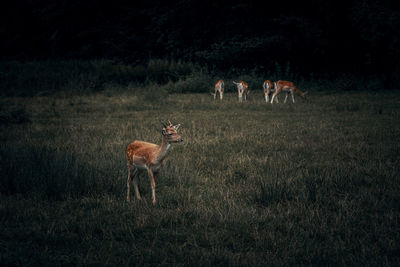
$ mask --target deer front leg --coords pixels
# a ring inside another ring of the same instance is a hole
[[[270,97],[269,96],[271,92],[272,91],[268,88],[265,92],[264,90],[265,95],[265,99],[266,103],[270,103],[269,102]]]
[[[155,177],[152,170],[149,167],[148,169],[148,173],[150,180],[152,191],[152,196],[153,204],[157,203],[156,202],[156,198],[155,189],[156,184]]]
[[[291,90],[291,94],[293,103],[295,103],[294,96],[294,92],[295,91]]]

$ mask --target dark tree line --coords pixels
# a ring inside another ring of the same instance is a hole
[[[107,2],[91,0],[84,1],[76,0],[16,0],[1,8],[0,25],[0,58],[24,60],[58,58],[115,58],[132,63],[145,62],[151,58],[162,58],[179,59],[197,62],[222,69],[235,68],[273,67],[276,63],[284,65],[289,62],[294,70],[300,72],[355,72],[367,74],[392,73],[399,73],[399,40],[400,19],[399,4],[395,1],[349,0],[263,1],[239,1],[189,0],[173,1],[151,0],[137,2],[116,0]]]

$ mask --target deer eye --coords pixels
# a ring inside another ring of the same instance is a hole
[[[168,133],[169,136],[172,136],[174,134],[172,133]]]

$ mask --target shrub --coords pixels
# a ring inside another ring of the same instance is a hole
[[[19,124],[31,122],[29,114],[27,112],[24,107],[10,107],[0,106],[0,125],[3,124]]]
[[[200,71],[198,72],[193,73],[184,79],[180,79],[174,83],[173,82],[169,82],[165,87],[168,92],[173,93],[180,93],[201,92],[199,93],[208,92],[213,86],[213,81],[211,77],[209,75]]]
[[[164,84],[170,81],[177,81],[195,72],[198,68],[196,65],[190,62],[170,61],[159,59],[156,60],[150,60],[147,65],[146,72],[147,70],[147,81],[153,83]]]

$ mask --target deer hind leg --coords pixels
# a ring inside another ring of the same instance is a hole
[[[294,90],[289,91],[291,92],[291,95],[293,103],[295,103],[294,96]]]
[[[287,101],[287,97],[288,99],[289,92],[287,92],[285,97],[284,102],[285,104]]]
[[[133,181],[133,182],[135,193],[136,198],[140,200],[141,198],[141,197],[138,186],[138,170],[136,167],[134,170],[133,179],[132,177]]]
[[[130,163],[128,163],[128,170],[127,185],[127,201],[130,201],[130,186],[132,179],[133,176],[132,175]]]
[[[138,189],[137,180],[137,172],[138,172],[137,168],[133,167],[134,166],[129,166],[128,169],[127,189],[127,201],[130,201],[130,186],[133,181],[133,183],[136,197],[139,199],[141,199],[140,194]]]

